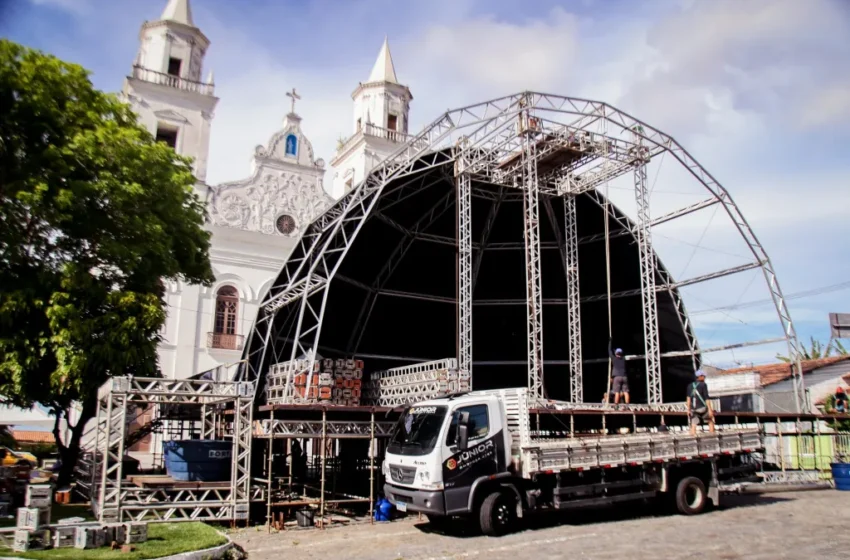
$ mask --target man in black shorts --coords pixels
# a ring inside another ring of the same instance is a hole
[[[608,347],[609,355],[612,361],[612,392],[614,395],[614,400],[615,404],[619,404],[621,395],[623,396],[627,405],[630,401],[628,379],[626,375],[625,362],[622,349],[618,348],[612,352],[612,344],[610,338]]]
[[[707,421],[711,433],[715,431],[714,415],[711,405],[707,384],[705,382],[705,373],[701,370],[697,370],[696,375],[696,381],[689,386],[686,402],[690,421],[690,431],[691,435],[695,435],[697,425]]]

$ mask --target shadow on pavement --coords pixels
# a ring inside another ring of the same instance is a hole
[[[559,526],[581,526],[600,523],[608,523],[654,517],[673,517],[679,515],[655,503],[637,503],[623,505],[573,510],[562,512],[551,512],[529,516],[520,521],[517,532],[539,530]],[[444,526],[436,527],[423,518],[424,521],[413,526],[424,533],[430,533],[459,538],[479,537],[481,534],[472,519],[454,518]],[[745,494],[722,496],[719,511],[748,507],[762,506],[778,503],[793,501],[793,497],[780,497],[773,495]],[[705,510],[702,515],[710,515],[719,509],[712,507]]]

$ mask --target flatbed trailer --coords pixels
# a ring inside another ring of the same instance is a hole
[[[541,403],[531,402],[525,388],[484,391],[426,401],[408,408],[400,418],[387,450],[383,468],[386,478],[385,495],[399,510],[425,513],[433,524],[440,526],[459,516],[473,520],[486,535],[500,535],[515,529],[522,518],[536,513],[641,500],[659,500],[683,514],[698,514],[710,503],[719,504],[721,485],[755,480],[757,465],[750,454],[763,449],[762,435],[757,429],[728,426],[723,431],[697,433],[666,431],[662,425],[624,434],[594,433],[590,434],[570,433],[567,437],[551,438],[531,429],[533,412]]]

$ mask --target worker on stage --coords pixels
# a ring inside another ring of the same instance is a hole
[[[612,391],[614,394],[614,403],[618,405],[622,396],[627,404],[630,402],[628,379],[626,374],[625,361],[622,348],[618,348],[612,351],[612,342],[609,337],[608,353],[612,361]]]
[[[713,410],[711,404],[707,385],[705,382],[705,373],[701,370],[697,370],[696,375],[696,380],[689,387],[686,402],[690,425],[690,431],[691,435],[695,435],[697,425],[707,422],[711,433],[715,431],[715,423]]]

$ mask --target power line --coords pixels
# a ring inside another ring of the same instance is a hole
[[[786,301],[821,295],[850,288],[850,281],[846,281],[841,283],[830,285],[790,294],[784,297]],[[688,314],[692,316],[715,312],[749,308],[772,303],[773,299],[763,299],[753,301],[708,309],[698,310]]]

